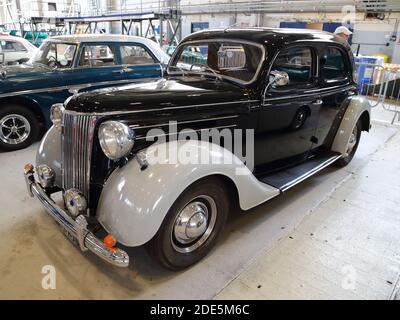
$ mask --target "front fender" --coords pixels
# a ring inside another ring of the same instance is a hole
[[[45,164],[49,166],[54,170],[55,174],[55,185],[62,187],[61,162],[61,133],[53,125],[46,133],[43,137],[39,145],[36,155],[36,166],[41,164]]]
[[[117,241],[127,246],[138,246],[147,242],[155,235],[168,211],[178,197],[186,188],[199,179],[213,175],[221,175],[232,180],[238,191],[240,207],[245,210],[249,209],[279,194],[279,190],[258,181],[246,166],[238,158],[228,151],[217,145],[201,141],[180,141],[160,144],[162,150],[168,150],[168,155],[161,161],[154,163],[155,156],[154,149],[149,148],[143,151],[147,154],[150,165],[143,171],[136,157],[123,167],[116,169],[111,175],[105,184],[98,203],[97,218],[104,228],[115,237]],[[204,152],[210,156],[209,164],[188,163],[184,164],[172,161],[172,154],[178,154],[183,147],[192,156],[204,159],[199,157]],[[223,162],[224,153],[232,156],[233,162],[227,164]]]
[[[370,118],[371,107],[369,101],[365,98],[360,96],[352,97],[347,108],[339,127],[332,145],[332,151],[338,152],[343,155],[345,155],[347,148],[348,143],[353,129],[360,118],[365,112],[368,113],[368,120]],[[364,129],[365,130],[369,131],[369,122]]]

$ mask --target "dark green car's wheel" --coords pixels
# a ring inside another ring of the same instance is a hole
[[[345,155],[334,163],[338,166],[340,167],[344,167],[348,165],[350,163],[354,156],[357,150],[361,136],[362,128],[361,123],[362,122],[358,121],[351,134],[347,147]]]
[[[19,105],[10,105],[0,106],[0,147],[2,150],[11,151],[25,148],[32,144],[37,139],[39,132],[39,126],[38,121],[35,115],[31,110]]]
[[[213,247],[226,222],[229,206],[224,183],[219,178],[208,178],[195,183],[183,192],[170,209],[155,237],[148,244],[148,248],[151,255],[166,268],[174,270],[182,269],[194,264],[204,257]]]

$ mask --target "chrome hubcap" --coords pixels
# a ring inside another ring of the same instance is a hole
[[[209,237],[215,225],[217,210],[215,202],[211,197],[203,195],[191,201],[180,211],[175,220],[171,236],[172,245],[175,250],[182,253],[192,252],[201,246]]]
[[[345,156],[349,156],[353,150],[356,144],[357,140],[357,128],[356,126],[353,130],[348,143],[346,154]]]
[[[30,133],[31,129],[29,122],[26,118],[21,115],[16,114],[12,114],[4,117],[0,120],[0,140],[5,143],[10,144],[19,144],[25,141],[28,137]]]

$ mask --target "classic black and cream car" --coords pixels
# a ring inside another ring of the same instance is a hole
[[[345,166],[351,161],[356,151],[362,131],[370,130],[370,110],[368,101],[358,96],[353,74],[353,58],[349,47],[331,34],[317,31],[260,28],[214,30],[195,33],[184,39],[176,49],[163,79],[74,95],[63,104],[54,105],[51,114],[53,125],[44,137],[39,147],[35,166],[27,164],[24,169],[29,193],[38,199],[71,239],[83,250],[89,250],[116,266],[128,266],[129,258],[123,247],[146,245],[153,256],[167,268],[178,269],[188,267],[201,259],[211,250],[229,217],[230,208],[236,204],[245,211],[279,195],[331,164]],[[62,193],[63,203],[56,203],[51,197],[58,192]]]

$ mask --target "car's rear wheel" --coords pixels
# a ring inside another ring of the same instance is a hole
[[[38,121],[35,115],[31,110],[19,105],[8,105],[0,107],[0,149],[8,151],[22,149],[29,146],[37,139],[39,132],[39,126]]]
[[[354,128],[352,132],[347,146],[345,155],[334,163],[338,166],[340,167],[344,167],[348,165],[350,163],[354,156],[357,150],[361,136],[362,129],[362,125],[360,121],[358,121]]]
[[[229,204],[224,183],[220,179],[212,177],[196,182],[183,192],[170,209],[159,230],[152,240],[148,244],[149,253],[160,263],[165,267],[169,269],[176,270],[182,269],[194,264],[203,258],[213,247],[225,224],[228,212]]]

